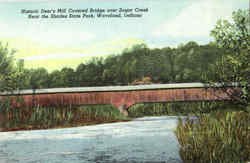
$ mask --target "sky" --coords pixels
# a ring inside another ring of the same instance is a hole
[[[56,0],[52,1],[44,0],[0,0],[0,41],[9,43],[10,47],[17,49],[16,57],[19,59],[24,59],[29,67],[34,67],[46,65],[51,69],[59,68],[65,66],[74,67],[83,60],[95,56],[102,56],[121,53],[125,48],[129,48],[135,44],[145,43],[151,48],[159,48],[167,46],[174,47],[180,44],[190,41],[195,41],[201,44],[206,44],[214,39],[208,35],[214,27],[218,18],[231,20],[232,12],[239,9],[247,9],[249,6],[249,0],[151,0]],[[128,8],[132,9],[139,8],[141,9],[148,8],[148,12],[143,13],[143,16],[139,18],[110,18],[80,19],[76,18],[70,19],[28,19],[26,14],[21,14],[22,9],[30,10],[53,9],[59,9],[57,8],[76,9],[96,8],[111,9]]]

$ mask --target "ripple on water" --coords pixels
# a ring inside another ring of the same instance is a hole
[[[134,121],[118,123],[97,125],[63,129],[27,131],[8,132],[0,133],[0,162],[6,162],[11,163],[18,162],[23,163],[30,162],[49,162],[53,163],[60,162],[64,163],[69,162],[75,163],[82,162],[91,163],[95,162],[112,163],[132,162],[130,163],[145,162],[155,163],[162,162],[181,162],[178,152],[179,150],[179,144],[173,132],[177,125],[177,117],[147,117],[137,119]]]

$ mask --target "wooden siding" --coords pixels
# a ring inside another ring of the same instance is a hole
[[[161,102],[184,101],[192,101],[223,100],[228,100],[229,98],[225,92],[211,88],[199,87],[192,88],[188,87],[183,87],[179,88],[174,88],[148,89],[137,89],[126,90],[122,89],[122,91],[116,90],[94,91],[86,91],[81,92],[77,91],[65,92],[59,92],[55,93],[51,92],[47,93],[25,94],[20,94],[23,100],[23,104],[17,102],[16,98],[16,94],[9,95],[12,100],[12,105],[18,107],[22,106],[27,107],[39,106],[43,107],[58,106],[63,106],[70,105],[74,106],[90,104],[111,104],[117,107],[123,105],[125,109],[136,103],[151,102]],[[0,96],[0,100],[4,98],[7,94]],[[230,90],[231,88],[227,89]]]

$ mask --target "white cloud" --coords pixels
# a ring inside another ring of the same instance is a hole
[[[51,29],[47,27],[48,29],[35,32],[34,31],[34,35],[36,35],[35,39],[34,36],[32,39],[32,33],[29,34],[31,39],[40,41],[45,42],[51,44],[59,45],[64,46],[75,44],[77,43],[78,44],[86,42],[91,40],[94,39],[94,35],[93,34],[89,32],[79,31],[73,30],[75,29],[69,30]]]
[[[40,21],[27,21],[22,24],[10,25],[8,25],[3,22],[0,22],[1,28],[1,30],[6,32],[0,34],[0,35],[5,37],[24,38],[28,40],[32,40],[54,45],[63,47],[76,44],[83,44],[94,39],[95,35],[87,30],[74,27],[74,24],[67,24],[58,22],[52,23]],[[17,29],[16,26],[20,26]]]
[[[195,1],[187,7],[182,10],[176,17],[164,23],[158,28],[153,31],[153,35],[158,36],[167,36],[175,38],[198,38],[209,37],[209,32],[213,29],[214,25],[215,27],[216,21],[220,18],[231,20],[232,11],[234,10],[234,5],[233,0],[198,0],[200,1]]]
[[[68,45],[76,42],[81,43],[92,40],[95,37],[93,33],[88,32],[83,29],[79,29],[75,27],[74,28],[74,24],[70,25],[63,23],[57,22],[59,23],[53,23],[49,24],[45,22],[36,22],[36,24],[30,24],[30,28],[26,31],[26,37],[27,37],[33,38],[31,39],[45,42],[44,41],[50,44]]]
[[[7,31],[8,29],[8,27],[6,23],[2,21],[1,20],[0,18],[0,25],[1,31]],[[1,35],[3,33],[0,33],[0,37]],[[4,32],[4,34],[5,34],[5,33]]]

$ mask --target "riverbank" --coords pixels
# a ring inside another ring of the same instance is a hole
[[[191,116],[198,115],[202,113],[208,113],[218,108],[225,104],[225,102],[211,102],[183,102],[161,103],[156,103],[136,104],[128,109],[128,117],[118,111],[119,110],[111,105],[92,105],[73,107],[58,107],[44,108],[40,107],[28,108],[12,108],[7,105],[5,107],[1,112],[1,117],[0,132],[4,131],[33,130],[46,129],[65,128],[82,126],[99,124],[120,122],[129,121],[135,118],[147,116]]]
[[[43,129],[65,128],[82,126],[99,124],[106,123],[111,123],[129,121],[135,118],[147,116],[182,116],[193,115],[201,113],[206,113],[222,104],[220,102],[175,102],[171,103],[156,103],[136,104],[128,109],[128,116],[124,116],[124,114],[120,113],[119,110],[111,105],[91,105],[74,107],[70,106],[45,108],[41,107],[27,108],[11,108],[6,103],[5,109],[1,109],[1,121],[0,128],[2,128],[0,131],[36,130]]]
[[[225,111],[224,108],[218,108],[218,110],[212,113],[208,114],[203,114],[199,116],[195,123],[192,119],[188,119],[184,124],[180,118],[177,129],[175,133],[178,139],[180,146],[180,156],[184,162],[195,162],[199,163],[204,162],[250,162],[250,130],[249,126],[250,122],[250,114],[246,111],[246,107],[244,111]]]
[[[193,162],[198,162],[207,158],[213,158],[213,160],[224,160],[228,159],[226,154],[231,152],[233,157],[236,161],[248,160],[249,150],[250,152],[248,140],[250,139],[249,128],[249,124],[250,120],[249,113],[240,111],[244,108],[238,108],[235,106],[229,105],[225,102],[176,102],[174,103],[163,103],[141,104],[135,105],[128,109],[128,117],[124,116],[118,109],[110,105],[95,105],[76,107],[54,108],[22,108],[18,110],[11,109],[6,112],[2,112],[6,121],[2,121],[0,131],[4,132],[26,130],[54,129],[63,128],[67,128],[85,126],[108,123],[128,122],[138,117],[151,116],[161,116],[165,115],[170,116],[185,116],[189,117],[196,116],[195,122],[191,119],[183,119],[176,122],[177,127],[175,134],[180,145],[180,156],[184,162],[189,162],[190,159]],[[215,151],[221,151],[218,155]],[[213,140],[221,140],[216,142]],[[208,154],[214,154],[211,156]]]
[[[0,125],[1,131],[5,131],[5,132],[9,131],[30,130],[48,129],[63,128],[91,125],[107,123],[122,122],[131,120],[131,118],[127,117],[120,113],[118,109],[110,105],[88,105],[90,106],[68,107],[62,107],[44,108],[40,107],[30,108],[9,108],[2,110],[1,114],[1,118]]]
[[[60,126],[54,126],[49,128],[36,126],[31,126],[33,125],[20,127],[12,128],[0,128],[0,132],[4,132],[19,131],[37,130],[49,129],[53,129],[68,128],[84,126],[88,126],[102,124],[114,123],[123,122],[127,122],[132,120],[132,119],[130,120],[112,120],[108,121],[98,120],[93,120],[88,122],[84,121],[80,122],[76,122],[71,124]]]

